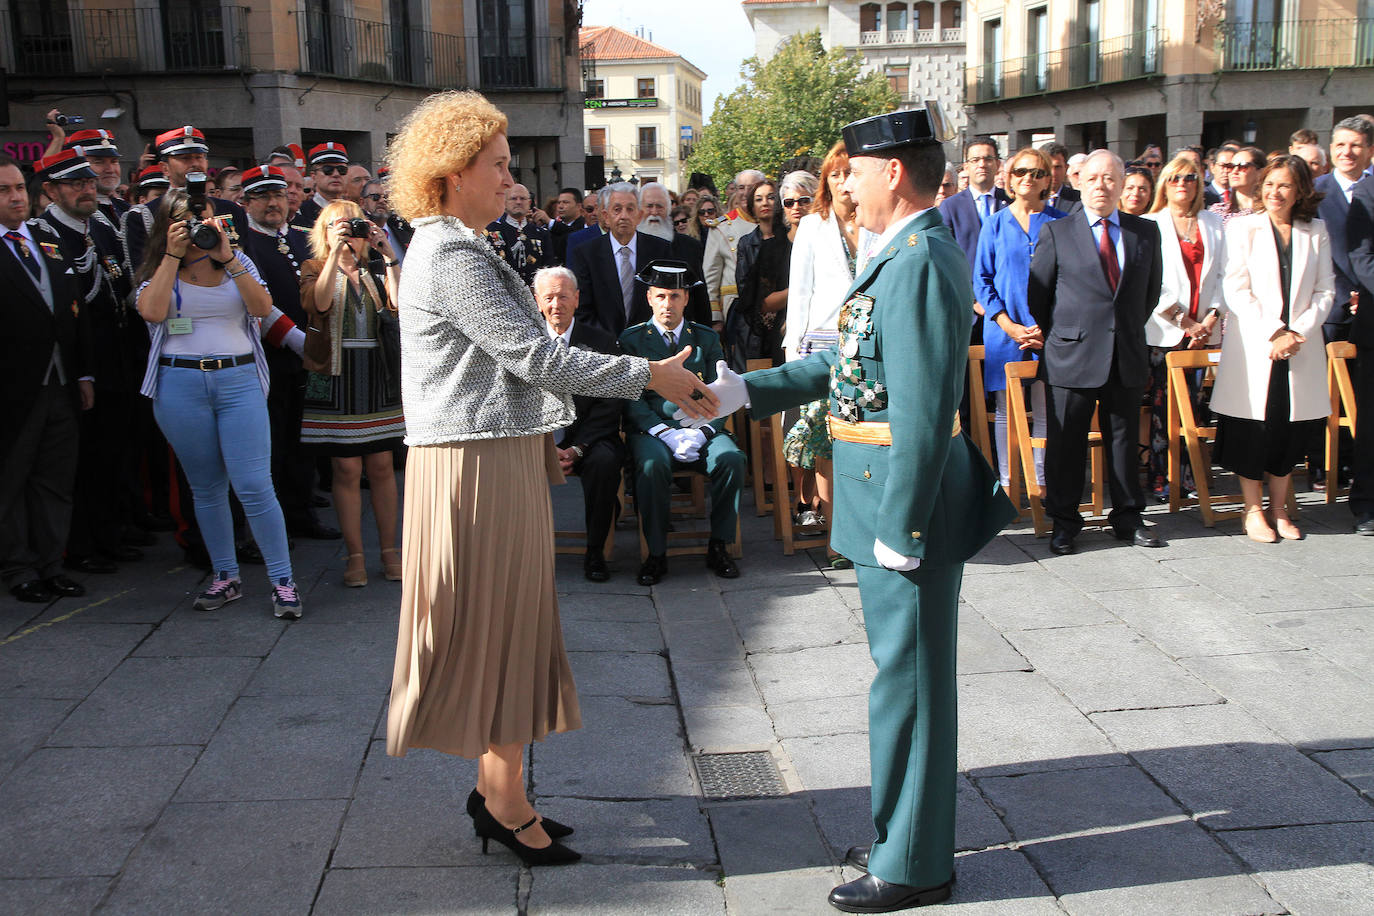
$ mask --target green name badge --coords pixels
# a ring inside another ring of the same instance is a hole
[[[193,319],[186,317],[168,318],[165,323],[168,335],[183,335],[192,333],[193,329]]]

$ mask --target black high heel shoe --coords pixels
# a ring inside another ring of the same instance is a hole
[[[546,817],[541,817],[541,823],[550,838],[556,840],[574,834],[574,828]],[[474,819],[474,829],[478,811],[483,807],[485,799],[475,787],[468,797],[466,804],[466,810],[470,818]]]
[[[518,835],[539,823],[538,815],[516,828],[508,828],[498,822],[482,804],[473,820],[477,835],[482,839],[482,853],[487,854],[489,840],[495,840],[514,852],[526,865],[535,866],[571,864],[582,859],[580,854],[552,839],[548,847],[538,848],[527,846],[518,839]]]

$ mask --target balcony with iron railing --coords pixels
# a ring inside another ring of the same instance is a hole
[[[1221,21],[1216,28],[1217,71],[1266,71],[1304,69],[1333,69],[1374,66],[1374,18],[1247,22]]]
[[[656,143],[639,143],[631,146],[631,154],[633,159],[637,161],[646,161],[661,160],[666,157],[664,145]]]
[[[1151,29],[985,65],[965,67],[965,101],[969,104],[997,101],[1121,82],[1162,73],[1162,61],[1167,35],[1163,30]]]
[[[56,30],[43,34],[25,34],[19,30],[20,18],[0,14],[0,64],[7,66],[11,75],[40,77],[177,72],[209,72],[240,71],[250,69],[247,20],[250,10],[244,6],[218,5],[177,9],[69,9]]]
[[[860,46],[887,45],[902,45],[913,44],[917,45],[963,43],[964,35],[962,27],[938,29],[908,29],[865,31],[860,33]]]

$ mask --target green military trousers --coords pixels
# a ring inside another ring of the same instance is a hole
[[[662,555],[666,553],[671,515],[672,472],[678,469],[690,469],[705,473],[708,478],[711,537],[732,544],[735,539],[741,490],[746,474],[746,457],[728,435],[717,434],[707,442],[697,462],[685,463],[674,460],[666,444],[657,438],[646,434],[636,434],[629,438],[635,477],[636,495],[644,536],[651,555]]]
[[[938,885],[950,880],[953,872],[956,791],[956,639],[959,595],[963,571],[963,563],[924,565],[911,572],[901,573],[870,566],[857,566],[857,576],[871,655],[878,669],[868,698],[873,820],[877,834],[869,856],[869,872],[887,882],[919,887]]]

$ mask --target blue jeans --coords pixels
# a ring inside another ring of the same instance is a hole
[[[253,363],[211,371],[190,368],[159,366],[158,387],[153,406],[154,416],[181,463],[192,491],[197,520],[215,571],[225,571],[232,579],[239,575],[229,497],[230,483],[238,496],[273,583],[292,576],[287,535],[282,511],[276,498],[270,471],[271,449],[267,404]]]

